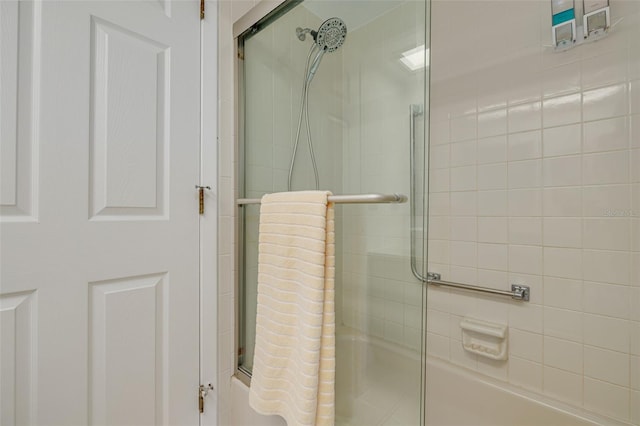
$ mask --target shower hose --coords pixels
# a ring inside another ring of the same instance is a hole
[[[292,176],[301,132],[303,116],[306,122],[306,130],[309,150],[315,178],[315,189],[319,190],[319,180],[317,166],[313,146],[311,134],[308,107],[308,94],[310,85],[313,78],[309,76],[311,58],[316,50],[319,49],[316,43],[313,43],[308,55],[305,68],[302,90],[302,96],[300,106],[300,111],[296,134],[296,136],[289,169],[287,190],[291,192],[292,186]]]

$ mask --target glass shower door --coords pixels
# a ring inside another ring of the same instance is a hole
[[[317,1],[289,2],[241,36],[243,101],[241,149],[241,198],[260,198],[264,193],[315,188],[314,159],[320,188],[339,194],[406,194],[411,202],[396,204],[336,204],[336,425],[419,425],[423,414],[424,316],[427,290],[412,272],[412,254],[416,273],[426,275],[424,268],[425,143],[428,41],[426,27],[427,2],[423,1]],[[239,362],[239,374],[251,375],[256,310],[258,206],[241,206],[241,280]],[[316,62],[317,52],[311,51],[316,31],[330,18],[339,18],[347,26],[346,38],[336,50],[324,52]],[[306,95],[308,122],[301,110]],[[311,82],[305,85],[312,68],[316,67]],[[299,144],[292,163],[296,139]]]

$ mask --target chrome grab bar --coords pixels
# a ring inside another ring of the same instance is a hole
[[[530,299],[530,286],[511,284],[511,291],[501,290],[491,288],[453,282],[441,280],[441,274],[435,273],[427,273],[426,277],[419,272],[416,264],[415,247],[415,201],[417,198],[415,191],[415,145],[416,141],[415,132],[415,117],[425,114],[422,105],[410,105],[409,125],[410,129],[410,208],[410,258],[411,270],[416,279],[424,283],[431,285],[454,288],[477,292],[506,296],[510,297],[515,300],[528,302]]]
[[[428,278],[423,276],[417,269],[415,251],[415,215],[415,202],[416,198],[415,189],[415,117],[424,114],[424,109],[422,105],[417,104],[410,105],[409,113],[410,157],[410,260],[411,270],[414,276],[421,282],[427,282]]]
[[[406,195],[397,193],[393,194],[385,194],[371,193],[369,194],[339,195],[332,195],[328,196],[328,201],[338,204],[364,204],[371,203],[369,204],[392,203],[403,203],[407,202],[408,198]],[[257,198],[252,199],[248,198],[241,198],[236,200],[237,205],[241,206],[249,204],[261,204],[261,199]]]
[[[528,302],[530,299],[530,286],[511,284],[511,291],[490,288],[441,280],[441,275],[436,273],[428,273],[426,281],[429,284],[439,286],[449,287],[472,291],[493,294],[510,297],[515,300],[524,301]]]

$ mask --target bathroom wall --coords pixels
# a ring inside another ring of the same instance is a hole
[[[447,280],[507,289],[515,282],[531,286],[531,302],[524,303],[430,286],[428,297],[428,351],[432,355],[511,384],[531,390],[609,418],[636,425],[640,424],[640,45],[640,1],[611,0],[612,22],[618,23],[606,38],[559,53],[551,49],[550,8],[547,1],[437,1],[432,4],[432,53],[429,250],[429,268]],[[509,325],[509,361],[499,362],[477,357],[462,350],[459,322],[466,315]]]
[[[235,200],[237,196],[236,183],[237,158],[235,139],[235,48],[232,29],[233,23],[256,5],[257,1],[219,1],[208,6],[218,7],[218,40],[219,70],[218,74],[219,114],[218,118],[219,144],[218,152],[219,164],[219,177],[217,190],[219,223],[218,230],[219,239],[218,245],[218,380],[215,393],[217,398],[218,425],[231,425],[232,390],[231,380],[236,368],[235,341],[235,289],[234,285],[237,274],[235,236],[236,213]]]

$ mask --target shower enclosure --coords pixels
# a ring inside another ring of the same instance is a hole
[[[312,189],[330,190],[334,195],[353,195],[352,202],[336,203],[336,318],[337,322],[336,425],[422,424],[424,393],[423,373],[426,300],[426,290],[411,272],[427,275],[424,269],[425,147],[426,108],[428,72],[427,3],[423,1],[306,1],[288,1],[239,37],[241,111],[239,115],[240,178],[239,195],[239,298],[238,375],[247,379],[251,376],[255,330],[257,274],[258,206],[249,201],[271,192]]]

